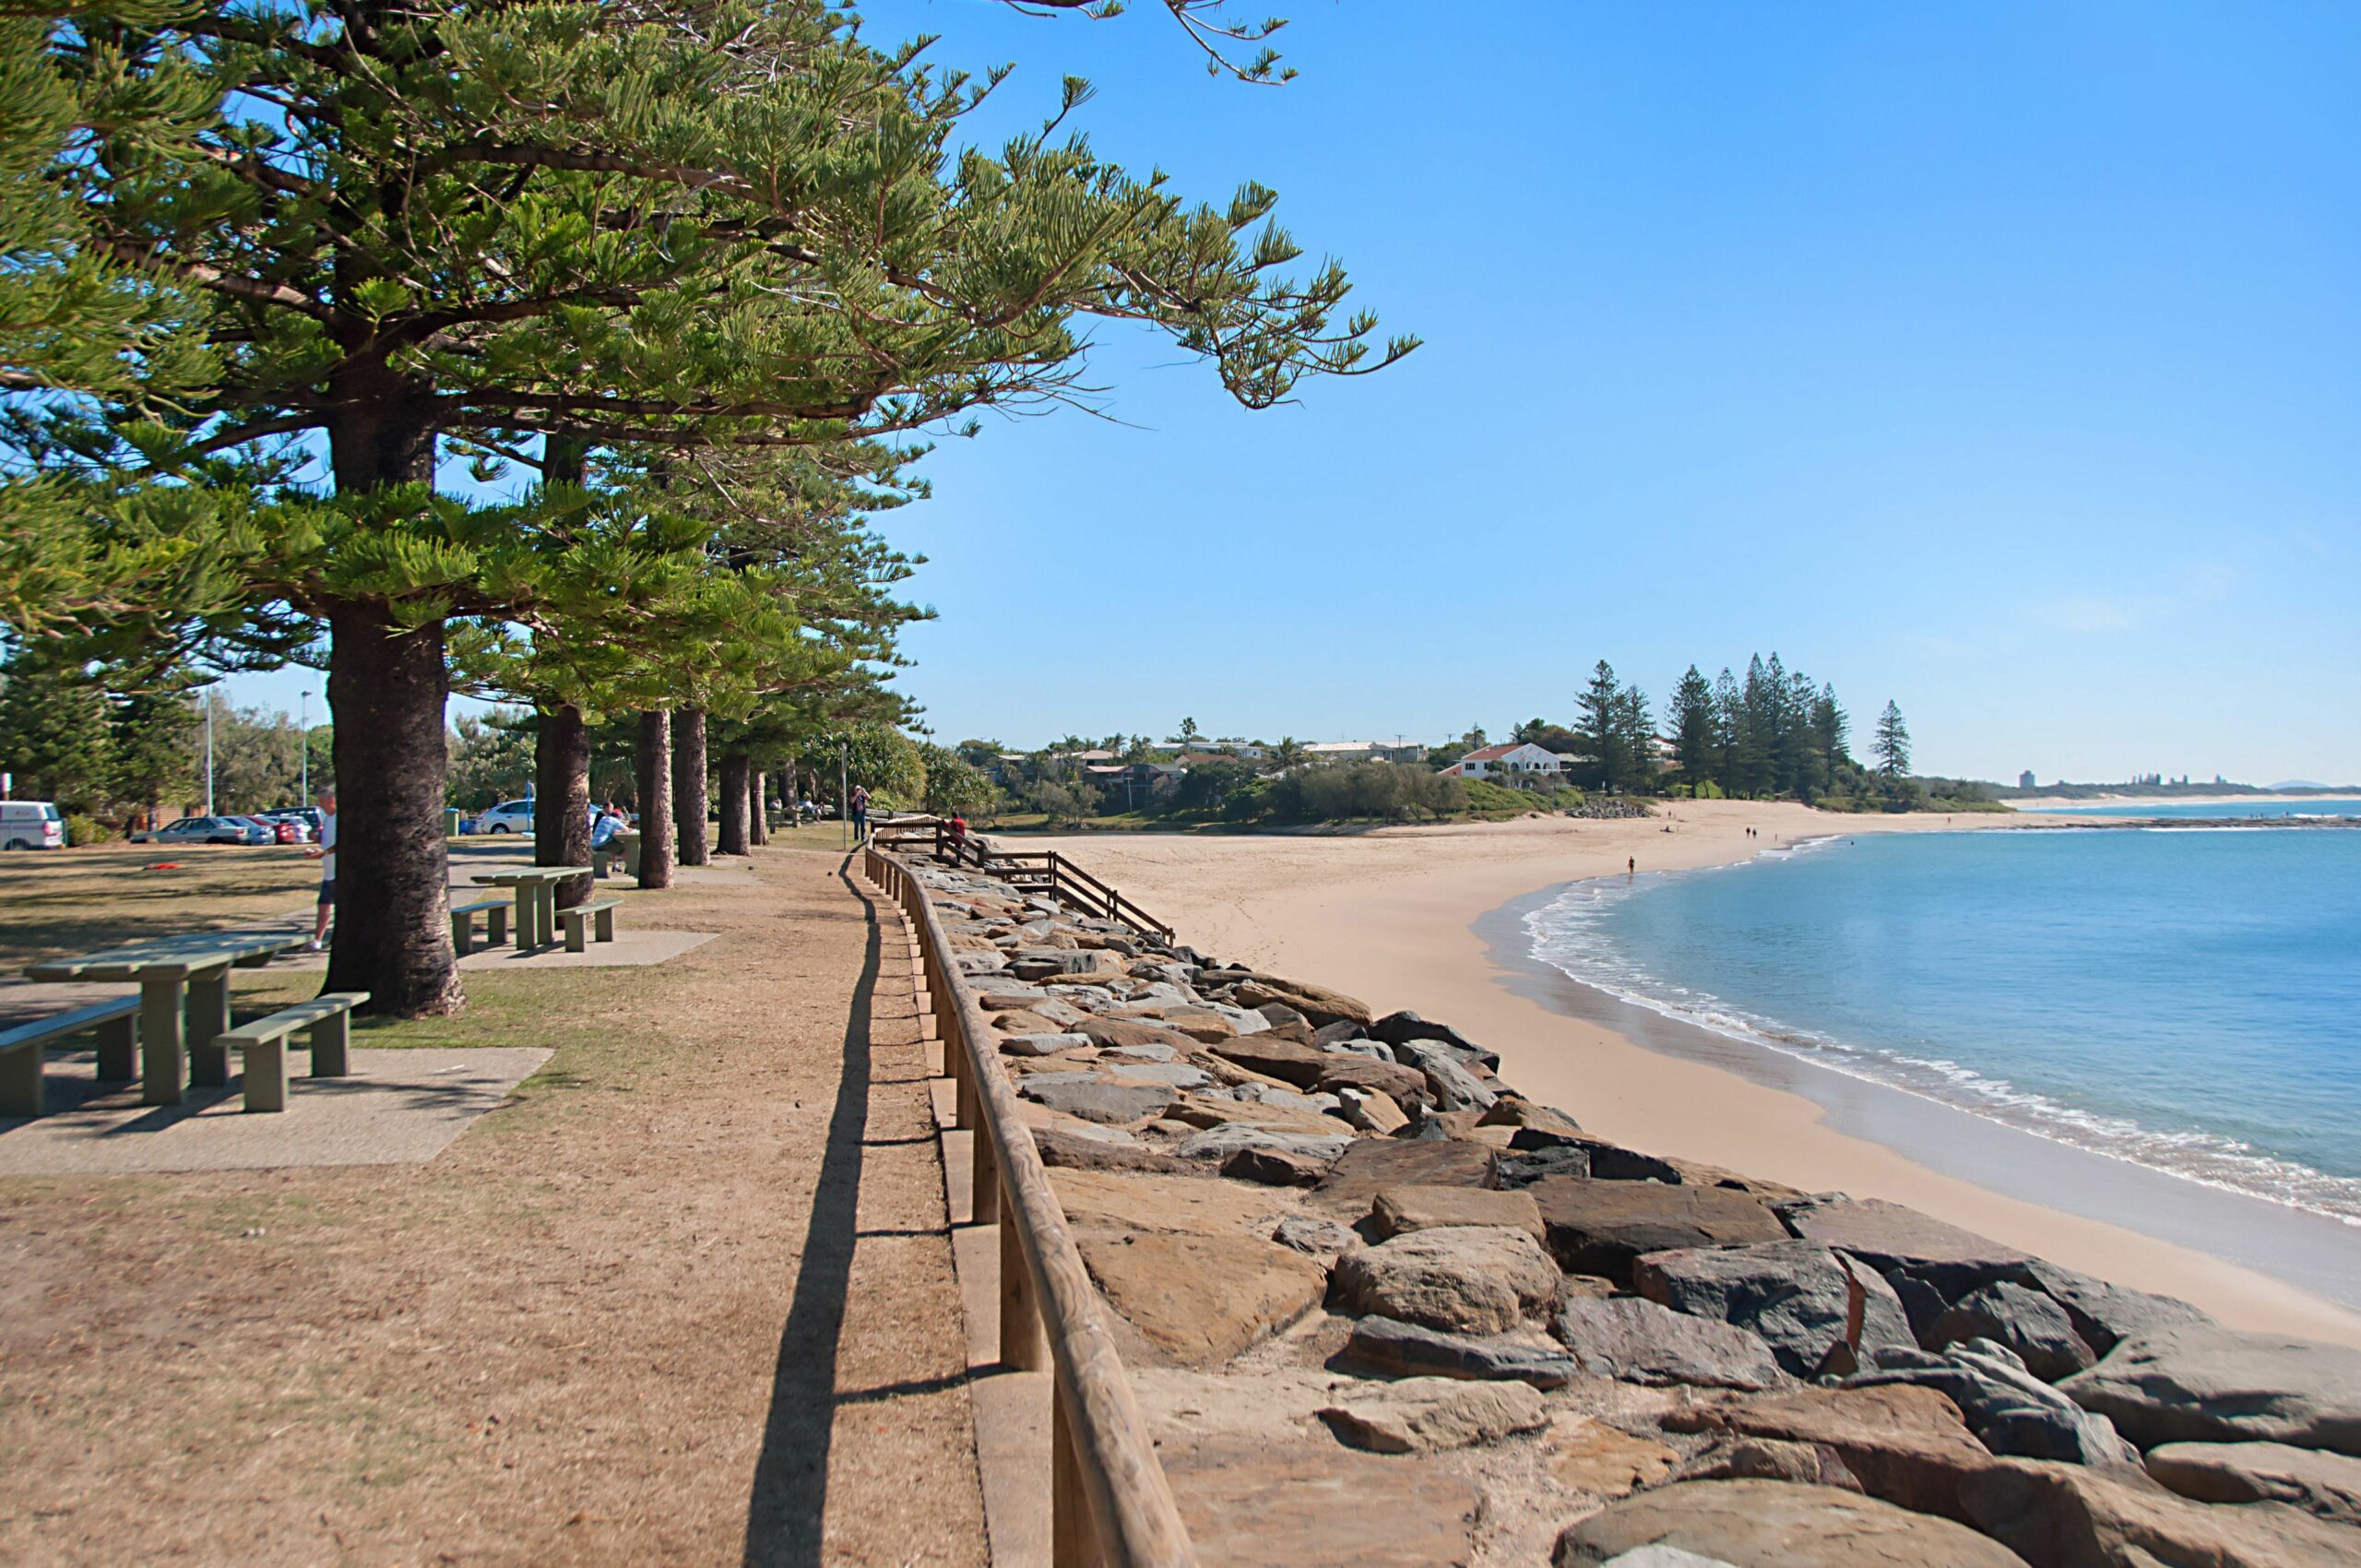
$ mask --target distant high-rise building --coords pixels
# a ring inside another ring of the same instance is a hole
[[[2020,773],[2018,783],[2019,788],[2025,790],[2031,790],[2036,788],[2036,778],[2033,770],[2025,770]]]

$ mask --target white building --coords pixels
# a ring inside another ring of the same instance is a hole
[[[1545,779],[1560,780],[1573,760],[1529,742],[1489,746],[1468,753],[1456,763],[1442,770],[1445,777],[1487,780],[1518,788],[1529,788]]]

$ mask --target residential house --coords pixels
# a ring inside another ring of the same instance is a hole
[[[1527,790],[1542,784],[1560,782],[1575,761],[1572,756],[1551,753],[1537,745],[1527,742],[1487,746],[1466,754],[1456,763],[1442,770],[1444,776],[1493,782]]]

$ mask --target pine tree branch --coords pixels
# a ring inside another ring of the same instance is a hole
[[[499,323],[528,319],[570,305],[593,304],[630,310],[644,297],[644,290],[611,286],[596,286],[462,308],[429,312],[398,323],[379,336],[374,348],[381,350],[421,342],[437,333],[463,325]]]
[[[295,311],[332,327],[344,327],[350,325],[342,314],[291,288],[224,272],[204,264],[162,255],[149,248],[128,244],[104,236],[92,236],[90,244],[131,267],[163,272],[227,296]]]
[[[323,194],[314,183],[279,169],[254,154],[241,155],[221,148],[200,144],[198,150],[210,161],[260,186],[287,195],[314,199]]]

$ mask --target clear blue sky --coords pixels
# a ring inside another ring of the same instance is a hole
[[[1029,19],[982,0],[894,0],[866,8],[874,39],[940,31],[939,60],[1020,65],[994,104],[991,134],[1039,119],[1069,71],[1100,89],[1080,119],[1101,151],[1216,200],[1250,176],[1281,191],[1281,217],[1311,251],[1342,255],[1365,303],[1429,344],[1379,377],[1306,386],[1299,406],[1251,415],[1161,341],[1109,327],[1093,362],[1121,424],[1064,411],[944,444],[927,464],[938,498],[886,519],[890,537],[931,560],[912,587],[942,617],[910,635],[908,684],[943,739],[1172,730],[1321,739],[1442,734],[1569,714],[1579,681],[1601,655],[1660,700],[1691,659],[1712,672],[1762,649],[1836,684],[1861,731],[1889,696],[1909,715],[1925,771],[2118,778],[2137,771],[2355,780],[2361,766],[2361,8],[2333,5],[1743,6],[1279,4],[1297,83],[1274,89],[1211,80],[1154,0],[1115,22]]]

